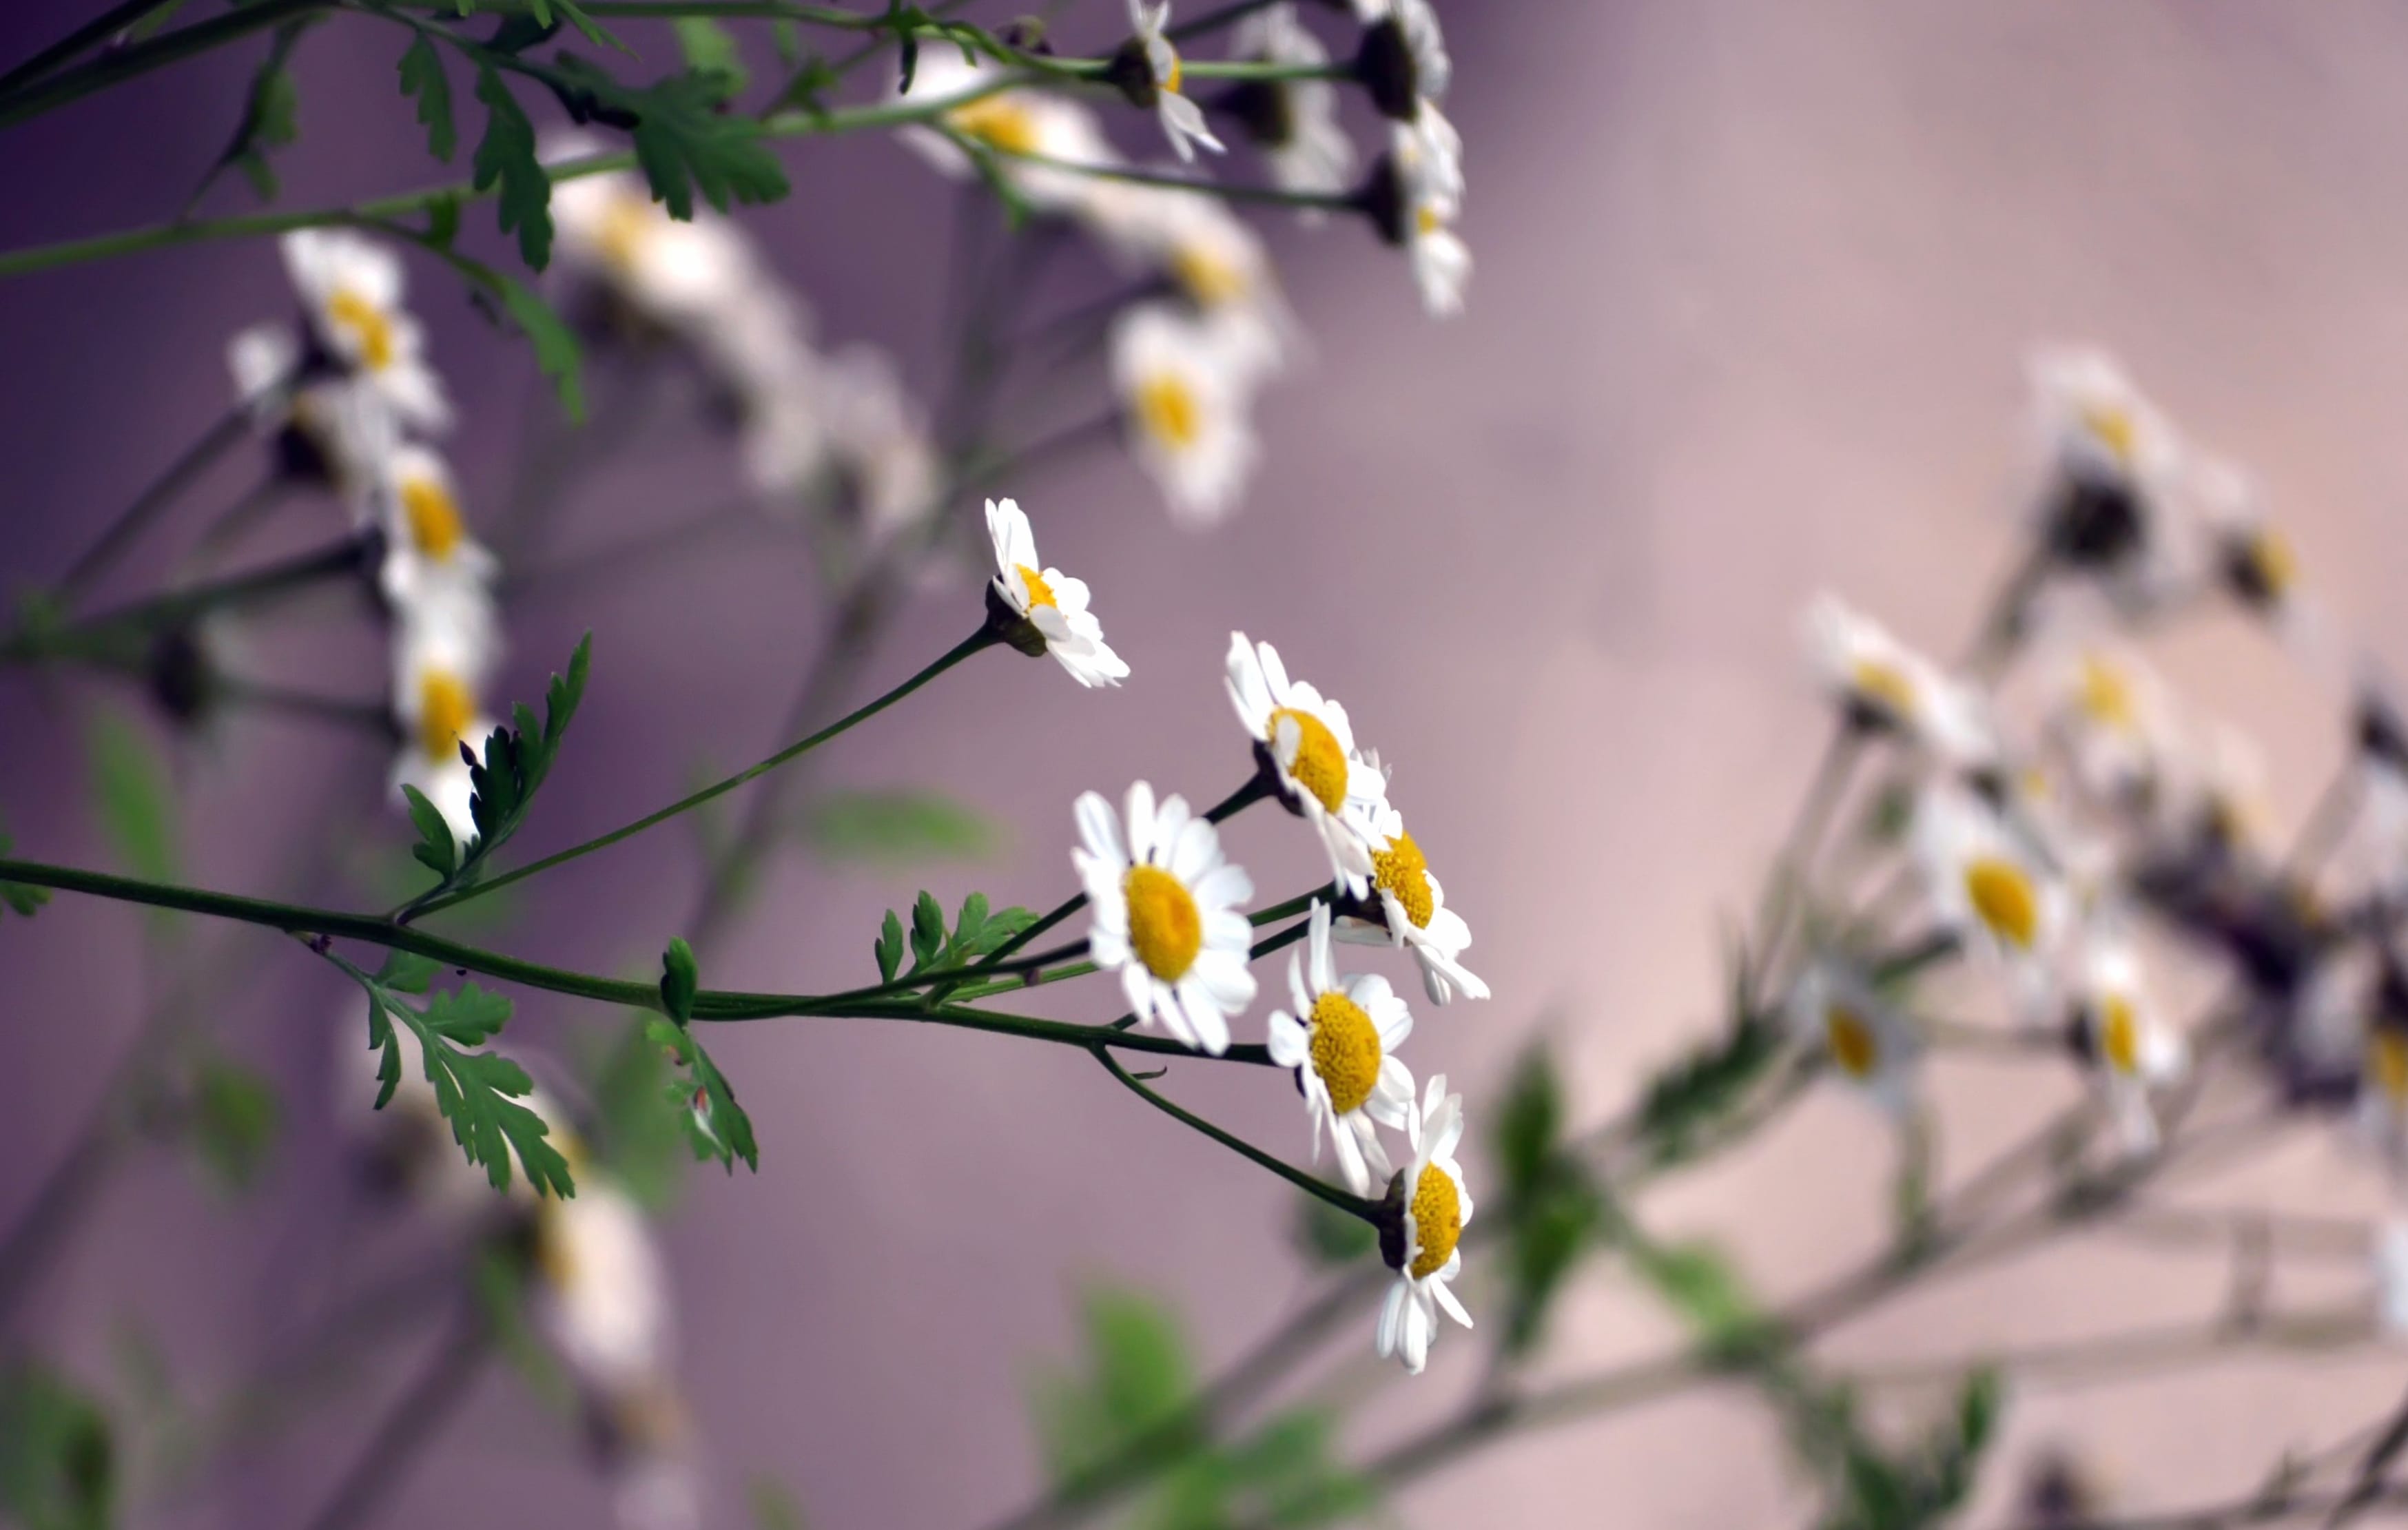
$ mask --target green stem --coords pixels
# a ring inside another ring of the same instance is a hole
[[[223,415],[140,493],[76,562],[62,579],[58,592],[62,601],[70,603],[103,575],[198,477],[249,433],[250,417],[246,407],[237,406]]]
[[[822,729],[736,774],[618,828],[537,861],[424,903],[414,911],[418,917],[461,904],[622,841],[707,803],[804,754],[900,701],[964,660],[1001,640],[991,627],[984,626],[903,683]]]
[[[1376,1225],[1380,1211],[1379,1204],[1350,1193],[1298,1169],[1168,1100],[1128,1071],[1102,1042],[1094,1047],[1094,1056],[1124,1085],[1167,1114],[1266,1168],[1335,1208]]]
[[[23,628],[0,639],[0,662],[21,662],[60,656],[85,656],[110,651],[106,639],[130,631],[141,635],[220,608],[279,594],[363,568],[367,543],[360,537],[348,537],[337,543],[226,579],[167,593],[56,629]]]
[[[256,0],[251,4],[201,22],[183,27],[31,84],[0,101],[0,129],[10,127],[71,102],[313,11],[330,9],[335,0]]]
[[[0,77],[0,100],[60,65],[136,24],[174,0],[125,0]]]

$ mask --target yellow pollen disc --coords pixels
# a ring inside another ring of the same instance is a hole
[[[1209,250],[1190,244],[1174,250],[1169,261],[1179,283],[1199,306],[1210,307],[1237,303],[1245,297],[1250,284],[1245,272],[1234,262],[1222,259]]]
[[[1828,1007],[1826,1013],[1827,1038],[1830,1053],[1836,1063],[1852,1078],[1861,1080],[1871,1077],[1879,1062],[1879,1047],[1873,1028],[1864,1017],[1847,1006],[1835,1004]]]
[[[1039,607],[1053,607],[1058,608],[1058,601],[1051,586],[1039,570],[1025,565],[1017,565],[1016,572],[1024,586],[1028,607],[1033,609]]]
[[[2408,1104],[2408,1033],[2391,1026],[2381,1026],[2371,1032],[2368,1048],[2367,1067],[2370,1076],[2386,1098],[2396,1106]]]
[[[1436,908],[1428,878],[1426,858],[1410,834],[1400,832],[1392,837],[1388,851],[1372,852],[1375,884],[1397,899],[1414,928],[1426,928]]]
[[[2281,600],[2297,581],[2298,570],[2296,557],[2287,540],[2277,532],[2261,528],[2249,536],[2245,545],[2245,554],[2259,582],[2273,599]]]
[[[1136,387],[1134,404],[1140,423],[1151,437],[1174,452],[1184,452],[1196,447],[1203,432],[1203,407],[1190,382],[1175,373],[1159,372],[1144,379]]]
[[[2113,994],[2100,1000],[2099,1011],[2099,1037],[2101,1054],[2115,1072],[2128,1076],[2137,1073],[2139,1066],[2139,1024],[2134,1006],[2128,994]]]
[[[1851,685],[1861,697],[1899,720],[1912,719],[1917,712],[1917,692],[1912,677],[1900,666],[1876,659],[1865,658],[1855,662],[1850,672]]]
[[[1132,867],[1124,879],[1124,891],[1128,908],[1129,938],[1140,960],[1155,978],[1168,983],[1182,978],[1191,968],[1202,943],[1201,912],[1190,892],[1175,876],[1157,866],[1142,865]]]
[[[1007,154],[1029,154],[1037,152],[1040,145],[1037,122],[1025,104],[1003,97],[993,97],[956,108],[946,117],[949,124],[957,132]]]
[[[442,483],[431,478],[414,478],[402,484],[399,494],[412,542],[420,552],[438,561],[448,560],[465,537],[465,526],[459,508]]]
[[[623,275],[633,271],[642,249],[657,226],[651,203],[641,196],[629,193],[613,195],[605,210],[596,232],[596,242],[605,262]]]
[[[336,291],[327,301],[327,314],[334,322],[351,332],[357,339],[361,365],[371,372],[383,370],[395,360],[396,339],[391,320],[374,305],[347,288]]]
[[[547,1197],[541,1205],[536,1223],[535,1257],[538,1267],[547,1284],[554,1291],[564,1291],[570,1288],[577,1276],[579,1265],[563,1228],[564,1218],[554,1198]]]
[[[429,670],[421,681],[420,743],[430,760],[448,761],[456,755],[459,740],[473,720],[476,705],[473,694],[463,680],[446,670]]]
[[[1995,936],[2012,946],[2028,951],[2039,934],[2040,899],[2028,873],[2013,862],[1998,857],[1979,857],[1968,863],[1963,873],[1965,890],[1975,913]]]
[[[1378,1079],[1383,1056],[1380,1037],[1368,1013],[1341,993],[1332,991],[1316,998],[1310,1018],[1310,1064],[1328,1091],[1333,1108],[1340,1116],[1359,1108],[1369,1097]]]
[[[1332,731],[1318,718],[1297,709],[1282,708],[1271,712],[1268,722],[1274,755],[1285,755],[1282,763],[1288,775],[1331,814],[1340,811],[1346,799],[1349,765],[1345,753]],[[1287,742],[1289,727],[1294,729],[1292,746]]]
[[[1416,210],[1415,219],[1417,230],[1424,236],[1437,234],[1443,226],[1443,220],[1437,207],[1432,204],[1424,204]]]
[[[1414,1189],[1411,1207],[1420,1251],[1411,1263],[1410,1273],[1415,1279],[1426,1279],[1443,1266],[1455,1251],[1462,1231],[1459,1194],[1454,1180],[1435,1164],[1425,1166]]]
[[[2086,656],[2082,661],[2079,703],[2085,712],[2100,724],[2124,733],[2138,732],[2138,706],[2130,681],[2116,666],[2094,656]]]
[[[1181,92],[1183,79],[1183,64],[1176,51],[1166,49],[1169,55],[1169,64],[1164,77],[1159,82],[1161,89],[1176,93]]]
[[[2120,407],[2091,405],[2081,410],[2084,427],[2101,443],[2119,463],[2128,464],[2132,458],[2137,440],[2137,424],[2130,411]]]

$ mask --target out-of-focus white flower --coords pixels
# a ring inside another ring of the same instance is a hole
[[[2202,551],[2197,519],[2186,512],[2181,491],[2186,451],[2177,434],[2109,354],[2088,348],[2053,347],[2036,352],[2028,365],[2038,433],[2049,471],[2049,485],[2042,496],[2040,536],[2057,562],[2094,576],[2109,597],[2127,609],[2153,608],[2197,587]]]
[[[1315,78],[1250,83],[1240,89],[1239,111],[1265,157],[1274,184],[1288,192],[1336,196],[1348,191],[1354,165],[1354,147],[1340,120],[1340,95],[1335,82]],[[1288,67],[1318,68],[1330,63],[1326,47],[1301,23],[1293,4],[1280,3],[1245,17],[1232,35],[1233,56]],[[1325,216],[1319,208],[1304,208],[1301,216],[1312,221]]]
[[[1809,965],[1791,993],[1787,1008],[1791,1027],[1802,1044],[1823,1051],[1841,1074],[1885,1111],[1901,1119],[1912,1111],[1915,1101],[1921,1044],[1906,1016],[1876,994],[1861,971],[1836,958],[1822,958]]]
[[[2134,1158],[2155,1152],[2159,1141],[2159,1130],[2151,1099],[2152,1091],[2177,1080],[2186,1065],[2186,1049],[2148,992],[2138,954],[2126,939],[2113,934],[2094,937],[2084,961],[2077,995],[2087,1046],[2124,1151]]]
[[[1948,783],[1928,785],[1917,800],[1914,829],[1915,856],[1938,922],[2003,966],[2013,979],[2027,1019],[2038,1017],[2054,979],[2053,965],[2070,917],[2070,899],[2058,877],[1984,803]]]
[[[630,174],[609,173],[555,180],[551,203],[560,267],[596,279],[638,318],[674,332],[706,322],[739,305],[765,279],[755,252],[736,223],[698,207],[692,220],[674,219],[652,196],[643,181]],[[546,142],[541,155],[548,164],[579,157],[600,149],[595,141],[575,134]]]
[[[535,1307],[540,1329],[584,1392],[608,1397],[634,1394],[668,1372],[675,1341],[666,1272],[652,1226],[633,1198],[605,1174],[581,1173],[574,1197],[543,1197],[537,1208]]]
[[[1271,772],[1283,802],[1307,820],[1320,838],[1338,884],[1352,896],[1366,896],[1373,868],[1372,852],[1386,848],[1374,821],[1386,801],[1386,781],[1381,770],[1358,752],[1350,720],[1343,706],[1303,680],[1291,680],[1275,648],[1268,642],[1251,643],[1242,633],[1233,633],[1226,662],[1226,685],[1236,713]]]
[[[1441,1310],[1469,1329],[1473,1321],[1450,1287],[1461,1268],[1460,1236],[1473,1215],[1473,1204],[1455,1155],[1464,1131],[1460,1096],[1447,1093],[1443,1074],[1429,1079],[1423,1104],[1408,1115],[1408,1131],[1415,1152],[1405,1173],[1400,1245],[1389,1258],[1398,1277],[1386,1294],[1378,1323],[1376,1348],[1382,1358],[1399,1357],[1409,1373],[1423,1371]]]
[[[1354,0],[1354,11],[1367,29],[1359,65],[1367,90],[1381,111],[1401,122],[1412,122],[1426,104],[1443,99],[1451,82],[1452,65],[1434,5],[1428,0]]]
[[[1134,262],[1168,276],[1226,349],[1231,369],[1247,385],[1280,370],[1297,343],[1297,327],[1282,293],[1269,255],[1254,229],[1218,198],[1151,185],[1124,183],[1094,205],[1093,221],[1106,245]]]
[[[2394,1337],[2408,1337],[2408,1223],[2396,1218],[2386,1223],[2375,1244],[2372,1255],[2378,1317],[2384,1331]]]
[[[1385,239],[1404,250],[1426,312],[1439,318],[1461,312],[1473,265],[1469,249],[1454,228],[1463,210],[1464,186],[1459,136],[1435,107],[1426,104],[1417,122],[1394,124],[1391,148],[1374,189],[1373,213]]]
[[[1028,517],[1011,498],[985,503],[986,518],[998,572],[990,584],[996,596],[1041,636],[1045,649],[1082,687],[1116,686],[1128,673],[1128,665],[1105,643],[1100,623],[1089,609],[1089,591],[1084,583],[1039,562]]]
[[[269,437],[279,475],[287,479],[325,485],[346,499],[355,499],[396,434],[388,409],[354,379],[325,375],[305,377],[300,345],[289,326],[265,322],[240,330],[228,344],[227,360],[237,397],[257,431]]]
[[[2247,854],[2263,854],[2272,843],[2274,813],[2268,794],[2264,756],[2253,737],[2221,722],[2212,722],[2198,730],[2175,763],[2162,804],[2166,830],[2182,835],[2203,835],[2220,846]]]
[[[1252,1004],[1257,985],[1248,966],[1253,929],[1241,909],[1254,892],[1244,869],[1225,861],[1215,829],[1175,794],[1157,804],[1150,784],[1140,780],[1126,794],[1126,841],[1109,804],[1098,793],[1083,793],[1075,805],[1082,843],[1072,856],[1094,916],[1089,939],[1090,955],[1101,971],[1118,971],[1131,1009],[1142,1022],[1155,1022],[1184,1044],[1218,1055],[1229,1045],[1228,1018]]]
[[[1315,901],[1311,913],[1307,958],[1291,954],[1288,976],[1294,1010],[1274,1010],[1269,1018],[1268,1047],[1273,1064],[1295,1069],[1313,1135],[1313,1159],[1317,1165],[1325,1133],[1333,1148],[1345,1183],[1358,1195],[1369,1194],[1374,1178],[1384,1181],[1393,1172],[1376,1125],[1403,1130],[1414,1098],[1411,1073],[1394,1052],[1412,1030],[1410,1008],[1381,976],[1339,977],[1330,951],[1331,916],[1327,904]]]
[[[2184,749],[2166,688],[2155,669],[2132,651],[2117,646],[2089,645],[2067,654],[2052,672],[2045,730],[2063,750],[2085,794],[2111,806],[2149,802],[2179,763]]]
[[[1183,71],[1178,53],[1165,33],[1171,7],[1168,1],[1128,0],[1127,9],[1135,36],[1150,73],[1157,116],[1169,145],[1182,162],[1194,161],[1197,145],[1219,153],[1225,148],[1211,130],[1201,107],[1182,93]]]
[[[280,249],[317,346],[334,365],[364,380],[403,422],[423,430],[438,430],[449,426],[452,413],[441,382],[425,360],[422,327],[403,306],[405,276],[397,255],[350,229],[293,230],[282,236]]]
[[[1426,993],[1434,1004],[1449,1004],[1457,994],[1479,1000],[1490,997],[1489,985],[1463,965],[1460,957],[1472,941],[1467,921],[1446,906],[1440,882],[1429,869],[1423,851],[1405,827],[1402,814],[1391,804],[1375,815],[1372,827],[1385,847],[1372,851],[1372,891],[1383,912],[1381,924],[1347,917],[1337,922],[1336,938],[1357,943],[1399,945],[1409,951],[1422,970]]]
[[[857,520],[868,543],[876,548],[941,510],[943,472],[923,412],[906,390],[890,359],[875,348],[859,345],[825,357],[820,371],[820,398],[829,456],[838,475],[838,502]]]
[[[493,555],[470,535],[451,475],[439,453],[413,443],[396,448],[391,459],[391,486],[383,508],[387,545],[379,580],[388,599],[397,608],[420,610],[442,601],[489,602],[489,586],[497,566]]]
[[[2363,1040],[2358,1105],[2360,1124],[2398,1176],[2408,1177],[2408,1021],[2383,1003],[2383,989],[2393,975],[2380,974],[2372,994],[2362,1001],[2375,1004],[2376,1012],[2372,1020],[2362,1020]]]
[[[1256,334],[1190,315],[1162,304],[1143,304],[1124,312],[1113,323],[1111,338],[1112,372],[1133,453],[1161,488],[1175,519],[1189,525],[1209,524],[1225,517],[1241,493],[1258,453],[1249,412],[1253,377],[1259,353]]]
[[[1859,725],[1887,730],[1918,746],[1952,767],[1966,768],[1989,764],[1997,755],[1996,737],[1980,694],[1948,676],[1928,659],[1897,640],[1878,623],[1828,593],[1819,596],[1808,610],[1807,641],[1813,666],[1821,681]]]
[[[963,145],[990,153],[995,170],[1029,206],[1042,212],[1081,215],[1104,182],[1076,166],[1113,166],[1123,163],[1091,112],[1079,103],[1042,90],[995,88],[1003,74],[987,61],[965,61],[955,50],[924,50],[910,89],[897,99],[919,102],[974,96],[939,115],[936,127],[915,124],[898,130],[900,139],[943,175],[963,180],[977,173]]]
[[[463,744],[479,752],[494,724],[480,704],[480,695],[499,654],[492,632],[479,630],[471,606],[449,600],[400,613],[395,631],[394,711],[405,736],[392,773],[394,793],[406,784],[418,790],[438,809],[464,850],[475,836],[470,770],[461,752]]]

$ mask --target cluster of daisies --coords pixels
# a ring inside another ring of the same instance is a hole
[[[1254,787],[1231,801],[1269,794],[1313,830],[1332,876],[1327,891],[1310,904],[1304,950],[1289,958],[1289,1006],[1268,1014],[1267,1042],[1272,1063],[1294,1072],[1306,1109],[1314,1162],[1330,1149],[1345,1185],[1360,1197],[1383,1185],[1383,1249],[1398,1275],[1378,1323],[1378,1351],[1421,1371],[1441,1310],[1469,1326],[1471,1321],[1449,1285],[1462,1266],[1458,1242],[1473,1206],[1455,1153],[1463,1133],[1460,1101],[1434,1076],[1419,1097],[1398,1050],[1413,1030],[1410,1006],[1383,976],[1339,971],[1334,942],[1392,946],[1411,952],[1430,1003],[1489,995],[1485,983],[1462,964],[1470,937],[1390,797],[1390,769],[1357,741],[1346,708],[1306,681],[1291,679],[1274,647],[1232,634],[1226,687],[1254,755]],[[1232,1020],[1254,1005],[1252,878],[1225,855],[1214,818],[1141,780],[1128,787],[1121,812],[1099,793],[1083,793],[1073,805],[1080,843],[1071,854],[1092,918],[1086,951],[1097,970],[1117,976],[1133,1018],[1210,1055],[1228,1051]],[[1010,501],[987,506],[996,567],[989,609],[1025,651],[1050,653],[1086,686],[1115,684],[1128,670],[1106,644],[1084,585],[1039,560],[1026,515]],[[1409,1152],[1400,1171],[1380,1132],[1402,1132]]]
[[[1979,651],[1956,669],[1915,651],[1833,598],[1816,604],[1807,623],[1813,667],[1842,717],[1842,748],[1876,755],[1865,836],[1828,866],[1807,917],[1809,953],[1784,989],[1791,1022],[1834,1070],[1896,1111],[1914,1111],[1933,1025],[1911,998],[1916,975],[1956,955],[1990,975],[2018,1034],[2056,1037],[2094,1080],[2122,1152],[2147,1156],[2159,1147],[2169,1099],[2206,1038],[2255,1061],[2285,1106],[2351,1110],[2408,1188],[2408,967],[2392,937],[2408,907],[2408,732],[2364,665],[2353,687],[2349,767],[2317,822],[2294,848],[2274,844],[2255,755],[2243,736],[2185,708],[2140,651],[2139,638],[2180,615],[2235,609],[2278,632],[2314,674],[2330,675],[2327,642],[2300,591],[2296,560],[2248,478],[2185,437],[2106,355],[2071,349],[2040,354],[2030,370],[2044,455],[2026,566]],[[2184,1033],[2159,999],[2179,960],[2203,951],[2230,996],[2206,1032]],[[2390,1308],[2408,1315],[2408,1233],[2386,1242]],[[1924,932],[1898,944],[1899,895],[1914,894]],[[1904,874],[1885,874],[1893,845]]]
[[[1195,91],[1168,32],[1169,5],[1129,0],[1132,36],[1102,82],[1058,78],[1038,85],[1011,67],[934,47],[925,50],[901,101],[958,104],[902,134],[939,172],[962,179],[980,174],[1002,185],[1030,211],[1076,225],[1143,286],[1112,318],[1107,341],[1112,384],[1131,451],[1183,523],[1207,524],[1226,515],[1241,494],[1259,454],[1251,414],[1258,390],[1295,360],[1301,343],[1262,239],[1205,180],[1184,186],[1138,179],[1078,90],[1113,90],[1156,114],[1169,149],[1182,163],[1226,148],[1211,124],[1219,118],[1253,141],[1279,190],[1360,211],[1407,254],[1425,306],[1441,316],[1460,309],[1471,260],[1455,227],[1464,195],[1460,137],[1440,109],[1452,69],[1429,0],[1356,0],[1354,64],[1342,69],[1290,3],[1253,11],[1230,34],[1233,59],[1297,69],[1299,77],[1240,80],[1211,95]],[[1351,73],[1387,125],[1388,148],[1358,180],[1355,146],[1340,121],[1340,73]]]

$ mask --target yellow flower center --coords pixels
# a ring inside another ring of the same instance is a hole
[[[1331,814],[1340,811],[1346,799],[1350,767],[1345,753],[1332,731],[1318,717],[1294,708],[1276,708],[1268,719],[1274,752],[1292,779]]]
[[[645,244],[657,227],[651,202],[630,191],[614,194],[606,207],[595,236],[605,263],[623,275],[631,274]]]
[[[1411,1208],[1419,1250],[1409,1267],[1413,1279],[1426,1279],[1443,1266],[1455,1251],[1462,1227],[1459,1194],[1453,1178],[1434,1164],[1424,1166],[1412,1194]]]
[[[413,478],[401,484],[399,494],[411,539],[419,551],[437,561],[448,560],[465,537],[465,526],[459,508],[443,484],[431,477]]]
[[[1209,307],[1239,302],[1245,297],[1250,284],[1246,272],[1235,262],[1224,259],[1212,250],[1193,244],[1182,246],[1171,254],[1170,263],[1174,275],[1182,286],[1199,306]]]
[[[2138,1073],[2140,1038],[2138,1019],[2134,1004],[2129,996],[2121,993],[2107,994],[2099,1004],[2099,1037],[2101,1054],[2115,1072],[2128,1076]]]
[[[1341,993],[1332,991],[1317,997],[1310,1018],[1310,1063],[1314,1072],[1326,1086],[1334,1110],[1342,1115],[1359,1108],[1368,1100],[1378,1079],[1383,1056],[1380,1037],[1368,1013]]]
[[[2130,410],[2119,406],[2094,404],[2082,408],[2081,416],[2083,426],[2121,464],[2130,464],[2137,443],[2137,423]]]
[[[1429,881],[1426,858],[1410,834],[1400,832],[1391,838],[1389,850],[1372,851],[1375,885],[1396,898],[1412,926],[1426,929],[1435,910],[1435,900]]]
[[[1965,890],[1975,913],[1994,935],[2011,946],[2028,951],[2038,935],[2040,906],[2038,892],[2028,873],[2014,862],[1994,855],[1971,860],[1963,873]]]
[[[2369,1040],[2367,1065],[2369,1075],[2385,1095],[2395,1107],[2408,1104],[2408,1032],[2390,1026],[2379,1026],[2372,1031]]]
[[[2086,656],[2082,661],[2079,703],[2084,711],[2097,723],[2127,734],[2138,732],[2138,704],[2129,679],[2114,665],[2095,656]]]
[[[1157,979],[1169,983],[1188,973],[1200,948],[1202,939],[1200,910],[1187,888],[1172,874],[1155,865],[1134,865],[1125,878],[1124,892],[1127,905],[1131,944],[1142,965]]]
[[[1029,154],[1037,152],[1041,143],[1036,119],[1024,103],[1003,96],[995,96],[958,107],[947,115],[948,124],[958,133],[1006,154]]]
[[[1436,203],[1425,202],[1416,209],[1415,222],[1418,232],[1423,236],[1432,236],[1440,232],[1445,224],[1442,216]]]
[[[477,702],[466,682],[447,670],[430,669],[421,680],[420,743],[430,760],[441,762],[454,758],[462,736],[473,721]]]
[[[565,1228],[566,1218],[556,1198],[545,1197],[536,1220],[535,1260],[544,1282],[552,1291],[558,1292],[569,1290],[577,1277],[580,1265]]]
[[[1203,434],[1203,405],[1188,380],[1176,373],[1158,372],[1140,382],[1135,391],[1134,406],[1140,424],[1151,437],[1174,452],[1184,452],[1195,448]]]
[[[1058,601],[1051,586],[1039,570],[1025,565],[1017,565],[1016,572],[1025,589],[1027,605],[1031,609],[1040,607],[1053,607],[1058,608]]]
[[[349,289],[337,289],[327,300],[327,316],[335,323],[351,332],[357,340],[360,364],[371,372],[383,370],[394,362],[397,344],[394,327],[388,316],[369,301]]]
[[[1852,1007],[1834,1003],[1826,1009],[1826,1027],[1828,1049],[1834,1061],[1852,1078],[1861,1080],[1871,1077],[1879,1062],[1879,1046],[1872,1025]]]
[[[1183,78],[1183,64],[1177,52],[1165,44],[1164,50],[1168,60],[1167,68],[1158,83],[1161,89],[1174,93],[1181,93]]]
[[[1917,712],[1917,692],[1913,678],[1899,665],[1874,658],[1864,658],[1855,661],[1850,672],[1852,685],[1859,696],[1899,720],[1912,719]]]
[[[2272,529],[2259,528],[2247,536],[2242,551],[2258,582],[2272,600],[2280,601],[2290,592],[2299,578],[2296,556],[2287,539]]]

